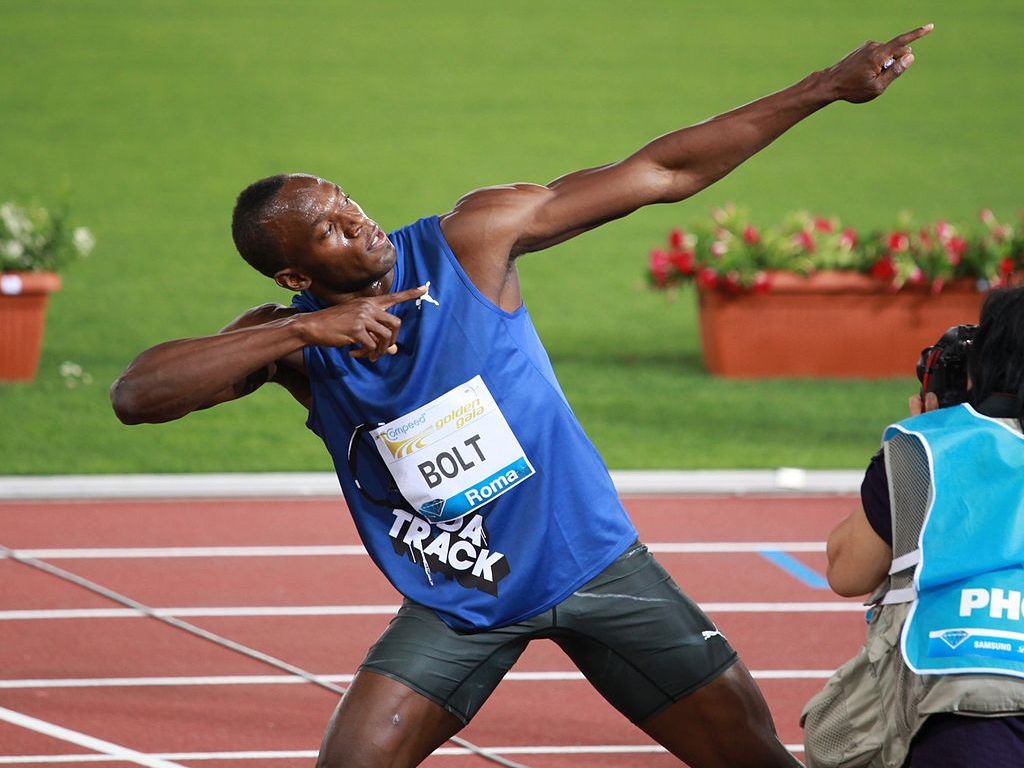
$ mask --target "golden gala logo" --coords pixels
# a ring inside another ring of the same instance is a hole
[[[431,426],[426,429],[412,436],[407,437],[403,437],[398,440],[391,440],[384,434],[379,435],[389,451],[396,459],[405,457],[420,449],[425,448],[427,444],[425,440],[433,432],[435,427]]]
[[[391,454],[397,459],[406,457],[426,447],[432,441],[427,439],[436,435],[436,439],[451,432],[461,429],[471,421],[484,415],[487,411],[480,398],[474,398],[451,409],[443,416],[436,419],[433,424],[410,436],[408,432],[412,429],[423,424],[427,420],[425,414],[410,422],[383,432],[379,436]]]

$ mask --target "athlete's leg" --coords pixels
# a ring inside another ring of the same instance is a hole
[[[777,736],[772,718],[764,698],[742,662],[738,661],[711,682],[638,725],[655,740],[693,768],[788,768],[801,765],[786,749]]]
[[[695,768],[799,766],[777,738],[769,710],[756,685],[724,637],[705,614],[681,590],[642,545],[637,545],[556,608],[556,640],[587,678],[612,705],[677,756]]]
[[[413,768],[464,726],[462,721],[439,705],[400,682],[364,669],[358,674],[332,716],[322,743],[317,768]]]
[[[546,625],[543,618],[504,628],[474,633],[459,633],[447,626],[432,609],[406,601],[376,644],[369,651],[351,687],[338,706],[325,735],[318,763],[319,768],[412,768],[469,722],[525,648],[530,636]]]

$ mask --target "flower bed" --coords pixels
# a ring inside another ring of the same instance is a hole
[[[650,252],[648,277],[652,287],[666,289],[692,280],[702,290],[716,290],[728,293],[769,292],[780,272],[806,276],[828,269],[866,274],[895,291],[907,286],[927,286],[932,293],[939,293],[952,280],[967,279],[977,281],[981,291],[1012,282],[1024,269],[1024,226],[1014,227],[998,221],[990,210],[982,211],[979,225],[964,228],[942,220],[916,227],[907,219],[891,229],[864,234],[842,224],[837,217],[824,218],[800,211],[787,217],[780,226],[758,230],[740,208],[729,206],[713,211],[710,220],[700,222],[689,231],[674,229],[669,234],[667,246]]]
[[[915,228],[906,223],[894,229],[861,236],[835,219],[793,213],[780,227],[759,231],[734,206],[714,211],[712,218],[689,231],[672,230],[667,248],[651,251],[648,275],[652,286],[665,290],[692,280],[699,297],[702,346],[706,366],[712,374],[735,377],[881,377],[911,374],[919,352],[951,325],[976,322],[983,293],[990,288],[1019,282],[1024,270],[1024,243],[1018,230],[997,221],[990,211],[982,212],[980,226],[968,230],[942,221]]]

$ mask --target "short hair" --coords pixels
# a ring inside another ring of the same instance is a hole
[[[1024,287],[992,291],[986,299],[982,307],[979,326],[969,354],[968,369],[972,387],[971,403],[977,405],[994,393],[1010,394],[1018,398],[1019,409],[1017,416],[1024,428]]]
[[[232,217],[232,235],[236,248],[243,259],[258,271],[272,279],[277,272],[288,266],[286,254],[277,237],[265,226],[275,213],[274,199],[289,177],[287,174],[279,174],[258,180],[248,186],[238,195]]]

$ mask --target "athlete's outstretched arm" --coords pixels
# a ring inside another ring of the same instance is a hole
[[[444,232],[460,259],[470,266],[481,258],[493,266],[510,257],[545,248],[649,204],[676,202],[693,195],[718,180],[809,115],[835,101],[866,102],[878,96],[914,62],[909,44],[932,31],[930,24],[898,36],[884,44],[868,42],[825,70],[814,72],[796,84],[704,122],[660,136],[621,162],[568,174],[545,186],[520,184],[478,190],[459,201],[454,210],[443,219]]]
[[[304,381],[303,348],[310,345],[343,347],[356,344],[349,354],[374,360],[396,350],[395,344],[401,323],[387,308],[423,295],[426,289],[419,287],[396,293],[356,299],[315,312],[302,313],[293,309],[270,304],[257,307],[245,313],[217,335],[163,342],[139,354],[113,384],[110,393],[115,414],[126,424],[169,422],[189,413],[247,395],[269,380],[283,385],[302,403],[308,406],[308,382]]]

